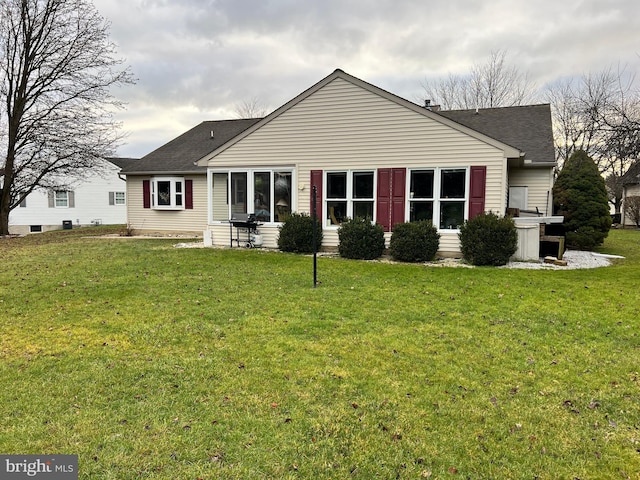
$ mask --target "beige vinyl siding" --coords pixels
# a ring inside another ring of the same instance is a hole
[[[211,168],[225,168],[295,166],[298,184],[293,188],[297,195],[294,210],[308,213],[310,201],[310,170],[321,169],[325,171],[388,168],[392,167],[417,168],[487,166],[485,209],[503,212],[505,208],[506,176],[506,162],[503,151],[491,145],[340,78],[337,78],[208,161]],[[440,248],[458,250],[457,234],[448,233],[442,236]],[[324,235],[326,244],[337,243],[337,236],[327,229]],[[263,228],[265,239],[276,238]]]
[[[205,175],[188,175],[183,178],[193,180],[193,209],[175,210],[157,210],[143,208],[143,180],[149,180],[153,177],[131,176],[127,177],[127,220],[129,227],[136,231],[159,232],[185,232],[201,234],[207,227],[207,183]]]
[[[509,187],[520,186],[524,186],[528,187],[527,210],[534,210],[538,209],[543,215],[552,215],[552,203],[551,191],[553,184],[553,168],[544,169],[536,168],[518,168],[509,170]]]

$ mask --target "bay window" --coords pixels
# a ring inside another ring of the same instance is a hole
[[[180,177],[154,177],[151,183],[151,192],[152,204],[154,209],[165,209],[169,210],[174,209],[184,209],[184,178]]]

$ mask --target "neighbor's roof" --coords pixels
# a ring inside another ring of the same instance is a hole
[[[622,181],[623,185],[633,185],[640,184],[640,161],[635,161],[623,176]]]
[[[436,112],[443,116],[511,146],[525,153],[525,164],[536,165],[555,164],[555,151],[553,137],[550,104],[545,104],[534,105],[465,110],[453,110]]]
[[[123,167],[121,173],[128,174],[179,173],[206,173],[206,167],[195,166],[195,162],[216,149],[246,129],[259,121],[261,119],[238,119],[235,120],[205,121],[138,160]]]
[[[134,165],[140,160],[137,158],[112,157],[111,157],[107,157],[106,160],[122,169],[129,167],[130,165]]]

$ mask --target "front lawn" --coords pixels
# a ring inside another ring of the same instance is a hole
[[[312,288],[312,257],[241,249],[177,249],[173,240],[87,238],[76,231],[0,240],[0,321],[0,454],[79,454],[80,479],[230,479],[385,478],[637,479],[640,466],[640,231],[612,231],[601,251],[627,256],[612,267],[591,270],[537,271],[488,268],[443,268],[318,258],[318,288]]]

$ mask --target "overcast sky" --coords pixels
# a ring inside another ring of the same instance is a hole
[[[626,65],[628,71],[640,71],[640,3],[636,0],[295,0],[93,0],[98,10],[111,24],[111,36],[138,83],[114,91],[115,95],[128,103],[127,109],[116,116],[130,136],[117,153],[121,156],[141,157],[202,121],[237,117],[236,105],[256,98],[269,113],[338,68],[414,102],[423,96],[422,81],[468,72],[473,64],[485,63],[492,51],[507,50],[507,61],[529,75],[539,87],[558,79]]]

